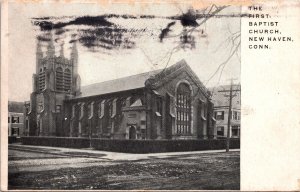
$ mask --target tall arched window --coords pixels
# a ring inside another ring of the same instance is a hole
[[[188,84],[184,83],[180,83],[178,87],[177,88],[177,94],[176,98],[177,102],[176,111],[177,112],[176,117],[176,132],[179,134],[187,134],[191,133],[191,91]]]
[[[59,91],[64,91],[63,78],[63,71],[61,67],[57,67],[59,68],[56,68],[56,89]]]
[[[71,73],[70,69],[65,69],[64,74],[64,91],[69,92],[71,89]]]

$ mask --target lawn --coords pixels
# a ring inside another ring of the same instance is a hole
[[[199,190],[203,189],[208,190],[219,190],[217,189],[238,190],[240,187],[240,152],[231,152],[229,153],[191,154],[185,155],[151,156],[147,159],[136,160],[132,161],[111,161],[111,163],[105,161],[97,163],[97,166],[90,166],[75,168],[60,168],[44,171],[28,171],[9,173],[9,189],[104,189],[137,189],[141,190],[146,189],[161,190],[165,189],[190,190]]]

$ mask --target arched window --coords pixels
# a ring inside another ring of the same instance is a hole
[[[59,91],[64,91],[63,78],[63,71],[61,67],[57,67],[59,68],[56,68],[56,89]]]
[[[178,87],[177,88],[177,94],[176,98],[177,102],[176,111],[177,111],[176,118],[176,132],[179,134],[186,134],[191,133],[191,91],[188,84],[184,83],[180,83]]]
[[[70,69],[65,69],[64,74],[64,91],[69,92],[71,89],[71,73]]]

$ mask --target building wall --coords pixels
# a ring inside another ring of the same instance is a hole
[[[145,106],[139,106],[141,107],[136,106],[138,107],[127,107],[123,108],[124,118],[124,119],[121,126],[125,128],[125,133],[123,128],[119,130],[123,130],[116,133],[114,138],[119,139],[147,139],[146,128],[146,115]]]
[[[229,104],[229,100],[228,93],[221,92],[225,90],[230,90],[230,85],[221,85],[221,86],[210,89],[213,91],[213,95],[212,99],[214,103],[214,107],[217,133],[219,132],[218,138],[224,137],[227,137],[228,123],[228,114]],[[241,104],[241,96],[240,89],[241,89],[240,85],[233,85],[233,89],[232,108],[233,114],[231,120],[230,136],[231,137],[240,137],[240,122],[241,112],[240,108]],[[217,113],[221,113],[219,112],[223,112],[223,119],[221,119],[217,117]],[[238,115],[238,117],[235,117],[236,112]],[[238,91],[235,90],[240,90]]]
[[[8,136],[16,136],[18,137],[24,135],[24,130],[23,125],[24,119],[24,115],[23,113],[25,108],[23,102],[8,101]]]
[[[218,138],[219,137],[227,137],[228,125],[228,115],[229,115],[228,111],[228,107],[223,107],[221,108],[215,108],[214,112],[215,114],[216,122],[216,126],[217,132],[221,129],[223,130],[223,134],[221,133],[222,131],[219,131],[219,134],[217,133]],[[234,115],[231,116],[231,126],[229,131],[230,133],[229,137],[238,138],[240,137],[240,119],[241,115],[240,113],[240,109],[236,108],[233,108],[232,110],[233,114],[236,113],[237,115],[237,117]],[[221,113],[222,111],[223,115],[224,113],[223,118],[218,118],[216,114]],[[233,132],[232,130],[233,128]]]
[[[196,85],[188,74],[183,72],[156,89],[147,88],[143,89],[133,90],[110,94],[74,99],[65,101],[64,132],[65,136],[80,137],[94,137],[103,138],[126,139],[130,139],[130,129],[134,129],[135,134],[134,138],[139,139],[185,139],[208,138],[215,138],[216,134],[213,123],[213,105],[211,102]],[[191,129],[190,133],[176,133],[176,90],[180,83],[184,83],[190,86],[192,96],[191,101]],[[133,106],[138,99],[140,101],[138,106]],[[104,110],[104,114],[99,113],[99,109]],[[104,102],[104,108],[101,109],[101,102]],[[169,112],[173,109],[173,117]],[[110,111],[110,107],[113,112],[113,115]],[[200,110],[204,111],[200,115]]]
[[[162,101],[162,129],[157,131],[157,138],[162,138],[183,139],[208,138],[215,138],[215,133],[214,126],[212,121],[213,105],[209,99],[205,97],[202,91],[198,87],[195,82],[190,75],[186,72],[179,71],[179,73],[174,76],[174,78],[168,81],[164,84],[155,90],[159,94],[155,98],[161,97]],[[187,134],[180,134],[176,132],[176,109],[177,95],[176,90],[180,83],[184,83],[188,84],[192,92],[191,105],[192,106],[191,113],[192,120],[191,125],[191,132]],[[205,107],[205,120],[201,119],[200,114],[200,109]],[[171,116],[168,111],[172,107],[174,112],[175,117],[169,117]],[[155,107],[155,101],[150,104]],[[171,99],[171,104],[169,104],[168,97],[170,101]],[[156,115],[152,115],[153,119]],[[167,130],[171,128],[171,130]],[[171,132],[171,136],[169,135]]]
[[[139,134],[141,123],[145,117],[145,106],[133,107],[129,106],[139,99],[144,103],[144,89],[139,89],[137,90],[131,90],[120,93],[116,93],[83,98],[67,100],[65,101],[64,122],[64,136],[79,137],[91,137],[104,138],[125,139],[128,135],[128,127],[134,124],[137,134]],[[133,115],[135,118],[128,118],[128,115]]]
[[[24,117],[23,113],[8,112],[8,136],[20,136],[24,135],[23,132],[24,132],[23,127]]]

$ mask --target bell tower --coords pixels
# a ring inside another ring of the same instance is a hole
[[[36,56],[36,72],[33,76],[33,91],[31,95],[30,109],[26,116],[28,116],[29,122],[29,135],[42,136],[63,136],[64,134],[63,128],[64,120],[64,101],[75,96],[80,93],[80,78],[78,74],[78,52],[76,42],[72,42],[70,59],[66,58],[64,54],[64,42],[59,45],[54,43],[52,33],[46,35],[48,40],[45,53],[42,50],[42,45],[40,41],[37,41]],[[56,53],[56,46],[61,48]]]

